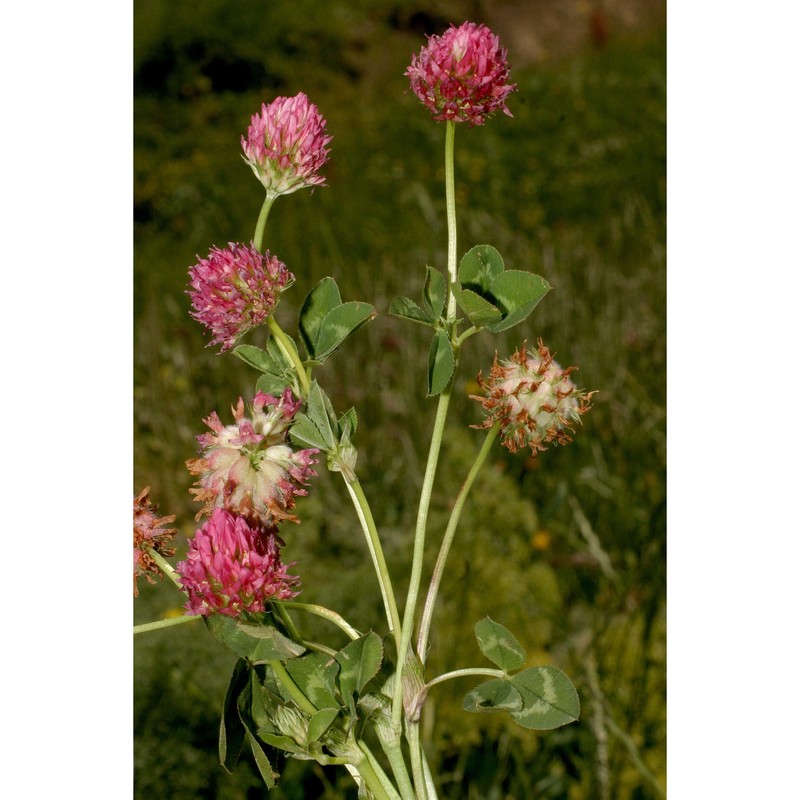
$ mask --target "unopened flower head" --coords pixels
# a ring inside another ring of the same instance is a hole
[[[440,121],[469,122],[470,127],[483,124],[488,116],[498,110],[512,116],[506,105],[506,98],[517,86],[508,82],[509,71],[506,50],[500,46],[498,38],[485,26],[466,21],[458,28],[452,26],[441,36],[430,36],[427,47],[422,48],[419,54],[412,57],[412,62],[405,74],[410,80],[412,90],[431,112],[434,119]]]
[[[235,424],[224,426],[215,411],[205,421],[212,432],[197,436],[202,448],[201,457],[186,462],[190,472],[198,477],[193,494],[205,505],[197,515],[210,514],[216,508],[223,508],[246,517],[254,524],[297,519],[291,512],[297,495],[306,495],[307,480],[316,474],[312,469],[318,449],[294,450],[287,442],[288,431],[301,404],[301,400],[295,400],[290,389],[286,388],[282,396],[277,398],[259,391],[253,400],[250,417],[246,417],[242,397],[233,410]]]
[[[283,290],[293,283],[295,277],[278,258],[267,252],[262,254],[251,245],[230,243],[226,249],[212,248],[207,258],[199,260],[189,271],[191,289],[187,292],[191,298],[192,308],[191,316],[203,324],[214,335],[209,345],[221,344],[221,352],[233,347],[242,335],[266,322],[277,304]]]
[[[570,376],[576,367],[562,368],[552,357],[547,347],[539,339],[537,352],[527,352],[524,344],[509,360],[498,363],[496,356],[488,378],[478,375],[478,384],[486,394],[472,397],[480,402],[489,413],[481,427],[488,428],[499,422],[502,442],[512,453],[529,446],[534,453],[545,450],[550,443],[566,444],[572,441],[570,433],[574,431],[572,425],[581,422],[581,417],[590,407],[591,392],[577,389]]]
[[[133,530],[134,538],[133,551],[134,573],[134,596],[138,597],[137,579],[143,576],[151,583],[156,583],[152,575],[162,575],[157,563],[150,552],[155,551],[166,558],[174,555],[175,549],[169,546],[177,530],[162,527],[175,521],[174,515],[160,517],[156,514],[158,506],[153,504],[149,495],[150,487],[148,486],[133,500]]]
[[[299,577],[287,575],[288,566],[282,563],[274,526],[251,526],[246,520],[223,509],[217,509],[190,541],[186,559],[175,566],[182,586],[189,596],[185,607],[188,614],[205,616],[217,612],[237,618],[243,611],[262,612],[269,601],[290,599],[298,594]]]
[[[294,192],[301,188],[324,185],[324,179],[318,172],[327,161],[329,150],[327,146],[333,137],[326,135],[326,122],[315,105],[309,101],[305,94],[300,93],[293,97],[277,97],[270,105],[262,104],[261,112],[253,116],[246,137],[242,137],[241,141],[245,159],[264,186],[268,194],[273,197]]]

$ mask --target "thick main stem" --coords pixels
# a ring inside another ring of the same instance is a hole
[[[370,507],[359,481],[355,475],[349,477],[344,471],[342,474],[363,529],[375,569],[384,603],[388,623],[399,654],[401,645],[401,626],[397,604],[379,536]]]
[[[406,654],[413,634],[416,605],[422,573],[426,528],[431,496],[449,404],[451,387],[449,387],[440,395],[421,493],[415,533],[412,569],[402,625],[402,636],[398,654],[398,660],[394,691],[392,712],[393,720],[399,724],[402,715],[403,697],[402,675]]]
[[[499,423],[496,423],[489,431],[479,452],[457,496],[440,548],[434,568],[421,620],[417,649],[420,660],[425,664],[428,639],[435,604],[446,562],[465,502],[473,484],[484,463],[499,430]]]

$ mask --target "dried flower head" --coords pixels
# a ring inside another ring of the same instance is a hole
[[[217,612],[237,618],[243,611],[262,612],[269,601],[290,599],[298,594],[299,577],[287,575],[288,566],[281,562],[276,527],[252,526],[242,517],[234,515],[223,509],[217,509],[190,541],[186,559],[175,566],[182,585],[189,597],[185,607],[188,614],[205,616]]]
[[[277,304],[282,291],[293,283],[294,276],[281,261],[268,252],[262,254],[251,245],[230,243],[225,250],[213,247],[207,259],[200,259],[189,271],[191,289],[187,291],[191,299],[193,310],[190,315],[207,327],[214,337],[208,345],[221,344],[224,351],[234,346],[239,338],[247,332],[265,323]]]
[[[251,408],[251,418],[246,417],[242,397],[233,411],[235,424],[223,426],[215,411],[204,421],[212,431],[197,437],[202,447],[201,457],[186,462],[190,472],[199,477],[192,492],[205,505],[197,515],[210,514],[216,508],[223,508],[246,517],[253,524],[296,519],[289,511],[295,506],[295,496],[308,494],[304,488],[309,478],[316,475],[310,466],[316,463],[317,449],[293,450],[287,441],[288,431],[301,404],[287,387],[281,397],[277,398],[259,391],[255,396]]]
[[[171,557],[176,550],[168,545],[178,530],[161,527],[175,521],[174,515],[160,517],[156,514],[158,506],[153,504],[149,495],[150,487],[148,486],[133,500],[133,524],[134,542],[133,551],[134,573],[134,596],[138,597],[137,579],[143,576],[152,584],[156,583],[152,575],[163,576],[151,553],[151,549],[165,557]]]
[[[470,126],[482,125],[490,114],[500,110],[512,117],[505,103],[507,97],[517,86],[508,82],[509,71],[506,50],[500,46],[498,38],[485,26],[466,21],[458,28],[452,26],[441,36],[431,36],[418,55],[412,56],[412,62],[405,74],[410,80],[412,90],[431,112],[434,119],[440,121],[469,122]]]
[[[277,97],[270,105],[262,104],[261,113],[253,115],[246,138],[242,137],[241,142],[245,160],[262,183],[271,197],[294,192],[301,188],[324,185],[324,178],[318,174],[328,157],[329,151],[327,147],[332,137],[325,134],[326,122],[314,104],[310,102],[305,94],[301,93],[293,97]]]
[[[562,368],[539,339],[537,352],[527,352],[524,344],[509,360],[498,363],[496,355],[489,377],[485,380],[480,373],[476,380],[486,395],[472,397],[480,402],[490,414],[480,427],[487,428],[499,421],[502,442],[512,453],[529,446],[534,454],[547,449],[548,443],[565,444],[571,442],[572,424],[581,422],[580,417],[589,410],[592,393],[577,388],[569,376],[577,367]]]

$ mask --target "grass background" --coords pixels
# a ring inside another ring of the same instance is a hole
[[[515,119],[499,116],[483,128],[456,132],[459,253],[480,242],[496,245],[509,267],[535,270],[555,286],[530,319],[504,336],[474,336],[465,349],[428,539],[435,549],[451,502],[480,444],[478,405],[467,399],[476,372],[521,343],[541,336],[563,362],[580,365],[579,383],[599,393],[573,446],[549,451],[535,462],[495,449],[465,513],[435,617],[429,675],[482,661],[471,628],[486,613],[509,627],[527,647],[531,663],[556,663],[572,677],[583,700],[581,722],[541,736],[523,731],[499,716],[470,716],[458,710],[470,681],[450,682],[435,689],[426,708],[424,735],[437,756],[442,798],[647,798],[661,796],[665,773],[665,347],[665,52],[663,24],[628,29],[609,3],[604,28],[587,12],[579,42],[536,49],[518,31],[536,30],[536,19],[523,15],[501,25],[514,4],[377,2],[199,3],[146,1],[135,4],[135,363],[135,488],[150,484],[163,513],[176,513],[182,534],[192,535],[194,511],[184,461],[193,455],[202,417],[252,392],[254,376],[243,363],[206,349],[203,331],[187,315],[186,269],[213,244],[250,240],[263,191],[240,157],[238,139],[262,101],[304,90],[322,110],[334,139],[325,188],[280,199],[272,211],[266,241],[298,278],[280,304],[278,319],[291,330],[306,292],[324,275],[335,275],[345,298],[372,301],[380,314],[317,374],[339,410],[355,405],[359,415],[359,471],[380,527],[401,598],[434,403],[424,398],[426,331],[384,314],[394,295],[418,295],[425,263],[444,268],[446,247],[443,195],[443,126],[431,122],[401,76],[413,51],[450,21],[487,21],[507,43],[517,91],[509,102]],[[150,798],[250,798],[264,795],[247,758],[229,776],[216,764],[216,728],[230,660],[195,624],[137,638],[135,650],[135,795]],[[303,599],[337,608],[360,627],[382,629],[380,600],[355,517],[340,484],[324,471],[298,507],[303,523],[287,537],[286,556],[304,577]],[[287,761],[276,798],[355,797],[351,781],[321,768]],[[170,585],[142,586],[135,621],[148,621],[175,610],[181,598]]]

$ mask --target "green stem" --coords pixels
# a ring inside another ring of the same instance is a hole
[[[500,424],[496,423],[488,432],[483,444],[460,490],[454,505],[440,548],[434,568],[422,616],[417,647],[417,652],[421,661],[425,664],[428,639],[435,604],[446,562],[465,502],[475,480],[485,461],[499,430]]]
[[[382,748],[388,759],[398,785],[399,790],[403,800],[416,800],[416,798],[403,754],[399,734],[395,738],[389,739],[379,738]]]
[[[364,755],[363,759],[356,765],[354,765],[369,789],[377,800],[398,800],[398,796],[385,773],[381,779],[373,765],[374,757],[368,750],[364,743],[359,742],[359,747]],[[375,764],[377,767],[377,760]]]
[[[323,654],[329,657],[334,657],[337,655],[337,651],[325,645],[308,640],[303,639],[298,642],[309,650]]]
[[[173,567],[166,561],[162,555],[155,550],[148,547],[148,552],[156,562],[163,573],[182,591],[183,591],[179,578]]]
[[[450,284],[457,283],[457,239],[455,193],[454,168],[454,145],[455,123],[449,120],[446,125],[445,160],[445,174],[446,204],[448,235],[448,272]],[[452,291],[449,294],[447,310],[447,319],[451,322],[455,321],[456,315],[456,301]]]
[[[473,325],[456,338],[455,343],[455,347],[460,347],[463,342],[467,339],[481,330],[482,329],[474,325]]]
[[[302,642],[302,637],[290,616],[287,610],[280,601],[273,601],[272,605],[278,613],[291,637],[298,642]]]
[[[406,722],[406,735],[409,745],[411,758],[413,778],[418,800],[429,800],[428,795],[423,764],[424,757],[422,752],[419,731],[419,723]]]
[[[143,633],[182,624],[193,620],[203,618],[199,615],[184,615],[182,616],[160,620],[148,623],[139,624],[133,627],[133,634]]]
[[[276,659],[272,659],[267,662],[272,669],[278,681],[282,684],[299,708],[307,714],[312,715],[316,713],[318,709],[314,705],[303,693],[291,677],[288,672],[280,661]]]
[[[398,652],[398,661],[395,679],[392,714],[394,722],[399,724],[401,718],[403,693],[402,676],[406,653],[410,644],[413,633],[415,614],[423,564],[425,538],[428,512],[450,398],[452,383],[440,394],[420,498],[415,534],[411,577],[404,612],[401,643]]]
[[[269,212],[274,201],[278,195],[268,193],[262,206],[257,222],[253,240],[253,247],[260,252],[262,249],[265,226]]]
[[[310,389],[310,383],[308,375],[296,349],[291,341],[281,328],[275,319],[271,314],[267,319],[267,325],[283,354],[293,365],[297,374],[301,389],[304,398],[308,397]]]
[[[486,668],[467,668],[445,673],[426,683],[427,689],[437,684],[453,679],[472,675],[489,676],[499,678],[506,678],[508,674],[501,670]]]
[[[422,757],[422,765],[427,789],[429,797],[429,800],[438,800],[438,796],[432,774],[426,757],[424,751],[421,751]]]
[[[379,536],[370,507],[359,481],[354,474],[351,478],[343,471],[343,476],[363,529],[378,579],[384,603],[387,620],[399,654],[401,643],[401,627],[398,608]]]
[[[351,640],[359,639],[361,634],[337,613],[320,605],[310,604],[294,601],[280,601],[280,605],[288,609],[293,609],[305,612],[326,619],[334,624],[346,633]]]

